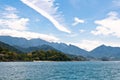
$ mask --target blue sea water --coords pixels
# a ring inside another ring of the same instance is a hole
[[[118,61],[108,61],[103,62],[97,61],[89,61],[87,62],[0,62],[0,80],[120,80],[120,62]]]

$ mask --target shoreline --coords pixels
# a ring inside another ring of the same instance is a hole
[[[3,62],[120,62],[120,61],[0,61],[0,63]]]

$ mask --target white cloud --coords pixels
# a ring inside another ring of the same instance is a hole
[[[37,19],[34,20],[37,22],[39,22],[41,20],[37,18]]]
[[[81,29],[78,31],[81,33],[85,32],[85,30]]]
[[[13,18],[11,19],[16,19],[20,17],[18,16],[14,13],[8,13],[10,14],[6,13],[8,14],[4,14],[4,17],[9,19]]]
[[[21,0],[22,2],[32,8],[43,16],[47,18],[48,20],[52,22],[55,27],[59,30],[65,32],[70,33],[72,32],[68,30],[61,21],[63,21],[61,17],[62,17],[61,14],[58,13],[57,10],[59,8],[54,5],[54,0]]]
[[[6,6],[8,7],[5,7],[4,11],[1,11],[0,16],[1,16],[0,21],[0,36],[9,36],[18,37],[22,37],[27,39],[38,38],[51,42],[55,42],[60,40],[56,37],[52,35],[42,34],[33,32],[27,31],[28,27],[27,26],[29,19],[27,18],[22,18],[16,14],[19,12],[16,10],[16,8],[10,6]]]
[[[28,18],[21,18],[17,15],[17,11],[16,8],[9,6],[8,6],[4,9],[6,10],[1,13],[0,14],[1,17],[0,22],[0,29],[5,28],[19,30],[25,30],[28,28],[26,27],[29,20]]]
[[[15,8],[11,6],[6,6],[5,9],[6,11],[10,11],[11,12],[12,11],[17,12],[16,8]]]
[[[120,45],[120,42],[108,42],[97,40],[81,40],[80,42],[74,43],[70,43],[84,49],[88,51],[90,51],[101,45],[103,45],[103,44],[107,46],[120,47],[119,43]]]
[[[101,35],[99,34],[106,35],[110,35],[115,36],[119,38],[120,38],[120,18],[118,17],[118,13],[116,12],[110,12],[109,14],[108,12],[108,17],[104,19],[95,21],[95,24],[99,25],[95,28],[97,29],[90,32],[93,33],[95,35]]]
[[[12,19],[10,18],[15,19],[20,17],[17,15],[18,12],[16,8],[10,6],[6,6],[4,10],[5,11],[1,13],[3,19],[4,18],[7,18],[10,19],[8,18]]]
[[[90,51],[97,47],[98,46],[102,44],[100,41],[88,40],[82,40],[82,41],[75,43],[70,43],[77,46],[88,51]]]
[[[20,18],[18,19],[7,19],[9,20],[4,19],[0,19],[0,26],[3,28],[7,28],[17,30],[26,30],[28,28],[26,26],[28,21],[30,20],[26,18]]]
[[[85,21],[76,17],[74,19],[74,23],[71,25],[75,26],[79,24],[86,22]]]
[[[43,34],[33,32],[25,31],[21,31],[9,29],[1,29],[0,32],[0,36],[8,36],[17,37],[21,37],[25,38],[29,40],[29,39],[38,38],[51,42],[55,42],[60,40],[59,39],[51,35]]]

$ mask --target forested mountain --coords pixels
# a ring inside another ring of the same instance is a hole
[[[0,49],[4,49],[8,50],[12,52],[19,53],[23,53],[23,52],[17,49],[16,48],[5,43],[0,41]]]
[[[40,39],[34,39],[28,40],[24,38],[20,38],[7,36],[0,36],[0,41],[4,42],[8,44],[16,47],[17,48],[25,49],[28,50],[26,49],[33,50],[31,49],[35,50],[40,48],[40,46],[44,45],[48,45],[62,52],[67,54],[78,55],[87,56],[88,54],[88,52],[73,45],[68,45],[64,43],[60,43],[48,42],[44,40]]]
[[[24,52],[24,53],[28,53],[36,50],[45,50],[45,51],[49,50],[53,50],[60,51],[48,45],[44,45],[46,44],[40,46],[34,47],[24,48],[17,46],[15,46],[16,48]]]
[[[82,60],[86,60],[85,58],[81,56],[77,57],[76,56],[72,56],[65,54],[60,51],[57,50],[52,47],[47,45],[42,45],[41,48],[40,46],[38,50],[35,50],[36,48],[35,49],[31,48],[32,50],[28,53],[24,53],[20,52],[23,50],[21,48],[21,51],[20,51],[15,48],[14,47],[2,42],[0,42],[0,61],[66,61],[77,60],[81,61]]]
[[[89,52],[80,48],[77,47],[73,45],[68,45],[64,43],[59,43],[49,42],[39,39],[33,39],[29,40],[22,38],[13,37],[7,36],[0,36],[0,41],[3,41],[0,43],[1,47],[7,47],[7,49],[13,51],[11,52],[15,51],[16,53],[20,53],[24,52],[25,53],[29,53],[34,51],[41,50],[47,51],[50,50],[54,50],[58,52],[65,53],[67,55],[74,55],[74,60],[76,56],[76,59],[80,57],[77,56],[83,56],[83,58],[85,57],[92,60],[92,59],[107,60],[120,60],[120,47],[114,47],[103,45],[99,46],[91,51]],[[9,46],[10,44],[12,46]],[[7,45],[8,43],[9,45]],[[5,43],[2,43],[3,42]],[[81,60],[81,57],[80,58]]]
[[[23,53],[12,46],[9,45],[0,41],[0,61],[12,61],[17,60],[19,56],[18,57],[17,53],[21,54],[20,53],[22,54]]]

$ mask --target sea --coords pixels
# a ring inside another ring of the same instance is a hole
[[[120,61],[82,61],[64,62],[50,62],[44,61],[46,62],[0,62],[0,80],[120,80]]]

